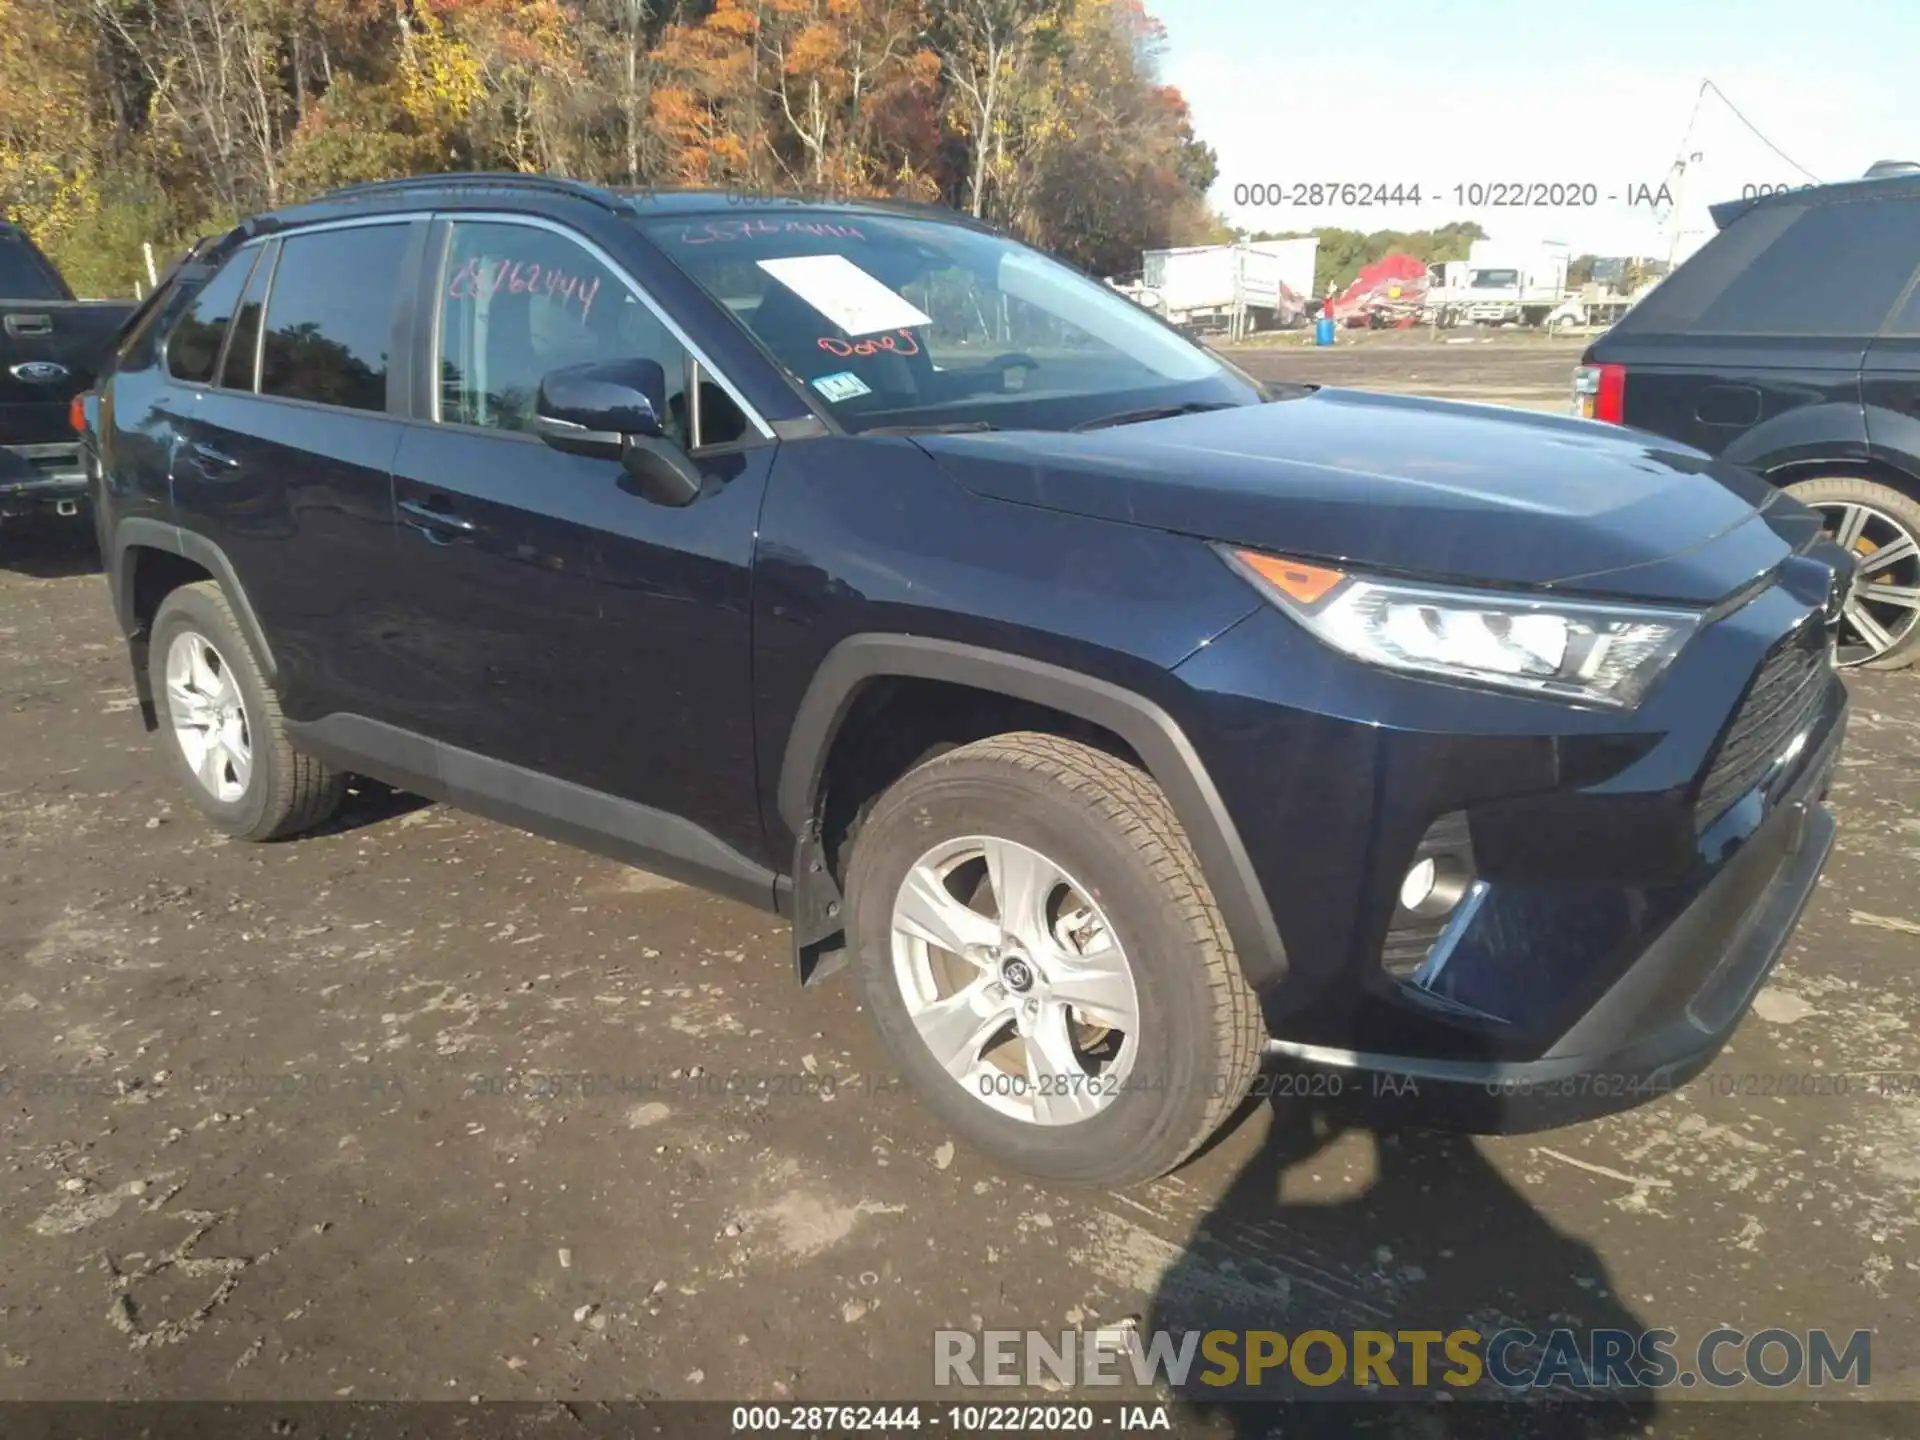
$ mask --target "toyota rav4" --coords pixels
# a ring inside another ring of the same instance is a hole
[[[790,917],[800,981],[851,969],[882,1041],[940,1121],[1006,1162],[1059,1182],[1129,1183],[1178,1165],[1239,1105],[1264,1062],[1322,1077],[1326,1093],[1390,1089],[1408,1119],[1480,1129],[1527,1129],[1634,1104],[1697,1073],[1740,1020],[1815,885],[1834,828],[1823,803],[1847,711],[1832,656],[1852,563],[1793,498],[1694,449],[1591,421],[1326,388],[1267,389],[1109,289],[983,225],[931,208],[620,193],[543,177],[446,176],[360,187],[248,221],[196,251],[128,331],[85,415],[103,550],[149,728],[212,825],[245,840],[284,838],[322,823],[358,774],[674,876]]]

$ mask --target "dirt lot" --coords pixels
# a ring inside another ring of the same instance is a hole
[[[955,1149],[893,1080],[845,984],[796,993],[783,928],[767,917],[513,831],[394,795],[367,793],[329,834],[265,848],[219,841],[193,815],[141,731],[101,577],[79,545],[41,530],[0,537],[0,1366],[0,1399],[112,1397],[604,1399],[635,1396],[846,1399],[930,1395],[934,1328],[1061,1328],[1142,1316],[1146,1324],[1412,1328],[1597,1326],[1873,1329],[1872,1395],[1920,1401],[1920,1093],[1896,1093],[1920,1068],[1920,688],[1910,676],[1863,676],[1836,800],[1842,833],[1825,881],[1775,979],[1712,1072],[1677,1095],[1625,1115],[1545,1135],[1470,1141],[1285,1106],[1262,1108],[1182,1173],[1134,1194],[1047,1193]],[[1406,342],[1253,354],[1260,373],[1561,405],[1575,345],[1427,345]],[[1817,1433],[1868,1432],[1867,1411],[1846,1406]]]
[[[1588,340],[1463,331],[1431,341],[1423,330],[1370,332],[1342,331],[1335,346],[1322,349],[1305,343],[1302,332],[1285,332],[1262,338],[1262,343],[1227,352],[1234,361],[1260,378],[1418,393],[1455,400],[1485,402],[1566,413],[1571,401],[1571,375]]]

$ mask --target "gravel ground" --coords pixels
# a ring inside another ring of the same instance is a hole
[[[892,1077],[845,983],[796,992],[783,928],[767,916],[514,831],[372,788],[324,835],[262,848],[225,843],[198,821],[143,734],[97,566],[72,533],[27,527],[0,536],[0,1076],[0,1398],[591,1399],[631,1397],[872,1399],[931,1394],[933,1329],[1064,1328],[1140,1316],[1146,1324],[1404,1328],[1600,1326],[1874,1331],[1872,1396],[1918,1400],[1920,1098],[1897,1079],[1920,1072],[1915,963],[1920,957],[1920,709],[1912,676],[1863,676],[1835,799],[1841,834],[1825,880],[1773,981],[1710,1074],[1655,1105],[1551,1134],[1487,1140],[1439,1136],[1287,1105],[1253,1105],[1235,1130],[1179,1174],[1132,1194],[1048,1193],[955,1148]],[[1431,345],[1394,343],[1248,352],[1260,373],[1561,407],[1577,345]],[[1850,1405],[1816,1432],[1892,1433],[1893,1410]]]

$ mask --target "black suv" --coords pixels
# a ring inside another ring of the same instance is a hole
[[[1575,377],[1576,413],[1652,431],[1755,470],[1820,513],[1828,533],[1857,557],[1858,581],[1844,608],[1840,656],[1842,664],[1896,669],[1920,658],[1920,172],[1920,167],[1881,163],[1860,181],[1790,191],[1714,207],[1719,233],[1589,348]]]
[[[250,221],[197,251],[129,332],[88,415],[102,544],[149,726],[216,827],[262,841],[320,824],[357,773],[631,861],[791,917],[801,981],[852,963],[878,1032],[934,1112],[1000,1158],[1056,1180],[1120,1183],[1177,1165],[1235,1108],[1268,1056],[1331,1095],[1390,1090],[1405,1117],[1487,1128],[1536,1126],[1653,1097],[1705,1065],[1746,1010],[1815,884],[1833,829],[1822,801],[1845,723],[1831,640],[1850,565],[1810,512],[1741,469],[1601,423],[1330,389],[1269,392],[1109,289],[962,216],[904,206],[622,194],[549,178],[465,176],[367,186]]]

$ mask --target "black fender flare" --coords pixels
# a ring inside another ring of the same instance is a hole
[[[134,516],[121,519],[114,528],[107,565],[117,615],[123,634],[131,641],[139,637],[143,626],[135,612],[134,573],[137,549],[150,549],[170,553],[193,562],[210,573],[222,589],[266,678],[271,682],[277,677],[277,666],[263,627],[230,560],[218,545],[195,532],[152,517]]]
[[[1109,730],[1129,745],[1167,795],[1195,851],[1232,938],[1247,982],[1258,991],[1268,991],[1285,977],[1288,961],[1269,903],[1230,813],[1194,747],[1173,717],[1152,700],[1113,683],[1024,656],[942,639],[896,634],[858,634],[839,641],[820,664],[800,704],[786,740],[777,791],[777,810],[791,835],[808,836],[827,757],[857,694],[868,681],[892,677],[941,680],[1045,706]]]

